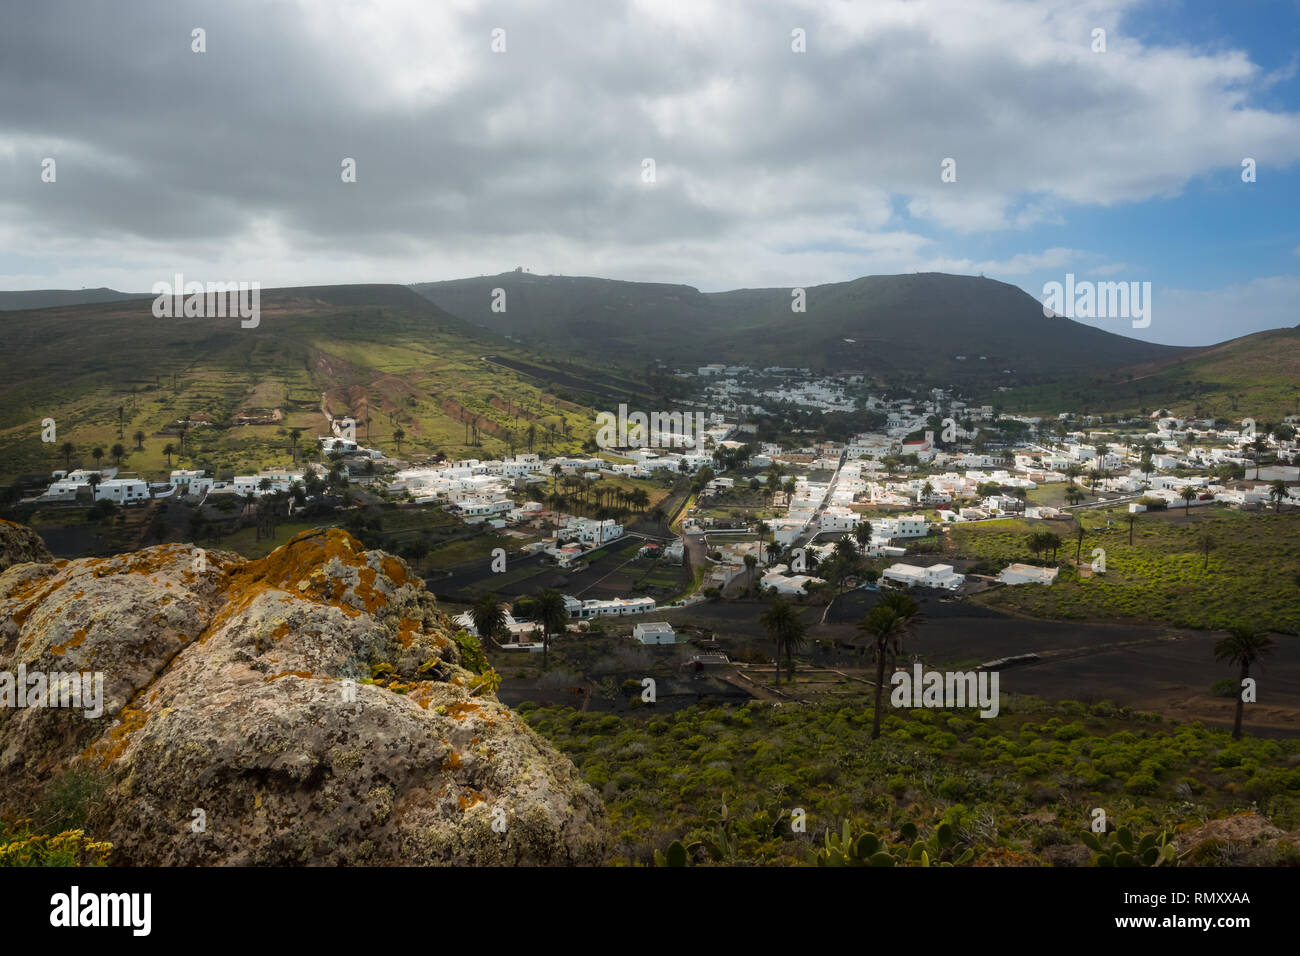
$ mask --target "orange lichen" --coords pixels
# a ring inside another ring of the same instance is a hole
[[[94,744],[83,752],[83,757],[91,757],[98,748],[102,767],[106,767],[123,754],[129,745],[131,736],[143,727],[149,716],[144,710],[127,706],[122,709],[118,721],[108,732],[104,743]]]
[[[410,648],[415,638],[421,631],[421,624],[406,618],[401,618],[398,622],[398,641],[403,648]]]
[[[458,802],[462,812],[471,808],[484,800],[483,795],[475,790],[468,798],[464,796],[458,797]]]
[[[74,636],[62,644],[56,645],[52,645],[50,648],[51,653],[61,655],[65,653],[66,649],[77,647],[84,643],[87,633],[85,629],[78,628],[74,633]]]
[[[305,679],[312,679],[315,677],[311,671],[298,670],[296,671],[286,671],[280,672],[269,677],[265,678],[264,682],[270,682],[289,675]]]
[[[458,701],[451,704],[446,707],[446,714],[454,719],[458,721],[462,720],[470,714],[477,714],[481,709],[480,705],[471,701]]]
[[[452,750],[442,763],[440,768],[444,771],[450,771],[458,769],[462,766],[462,762],[459,752]]]

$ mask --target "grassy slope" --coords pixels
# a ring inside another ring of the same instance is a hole
[[[1065,380],[1059,383],[1017,389],[995,396],[1008,409],[1050,414],[1069,409],[1091,413],[1146,412],[1164,408],[1179,414],[1235,420],[1250,416],[1260,422],[1275,422],[1300,410],[1300,327],[1257,333],[1217,345],[1180,359],[1116,369],[1096,380]],[[991,392],[987,400],[996,400]]]
[[[1079,844],[1091,807],[1103,806],[1112,820],[1144,830],[1197,826],[1202,820],[1252,808],[1252,804],[1284,830],[1300,826],[1300,741],[1243,740],[1234,744],[1228,734],[1143,718],[1103,702],[1092,706],[1067,701],[1054,705],[1019,698],[1006,701],[998,718],[979,719],[966,712],[917,710],[885,717],[882,739],[872,743],[870,703],[694,708],[650,718],[582,713],[566,708],[519,707],[531,724],[572,758],[606,803],[611,821],[611,863],[644,862],[674,839],[713,838],[708,818],[726,803],[739,862],[778,864],[802,862],[812,835],[849,817],[855,826],[891,834],[910,821],[925,833],[944,818],[970,843],[984,848],[983,863],[1035,863],[1055,844]],[[807,812],[807,835],[790,833],[790,810],[797,807]],[[773,837],[767,813],[788,821]],[[1200,862],[1213,863],[1218,848],[1204,846]]]
[[[450,317],[401,286],[348,286],[264,291],[260,326],[243,330],[234,319],[154,319],[146,302],[92,305],[0,314],[0,325],[11,352],[24,358],[0,370],[0,479],[23,473],[43,473],[64,464],[56,446],[68,439],[78,446],[72,464],[93,465],[90,446],[120,443],[131,449],[123,468],[156,476],[168,467],[162,446],[180,441],[170,429],[178,418],[207,414],[218,427],[190,430],[183,459],[173,456],[172,465],[238,470],[290,463],[287,427],[303,428],[303,447],[327,430],[321,396],[334,416],[371,417],[369,432],[359,423],[358,438],[395,453],[394,428],[406,431],[402,454],[488,457],[506,452],[513,434],[517,450],[525,450],[528,424],[536,425],[535,449],[540,451],[549,425],[571,434],[554,448],[573,450],[595,430],[591,409],[556,396],[544,381],[480,360],[487,352],[531,358],[493,336]],[[277,408],[284,413],[283,423],[229,427],[232,416]],[[58,423],[58,443],[41,444],[40,421],[48,415]],[[466,420],[477,422],[482,445],[466,446]],[[148,436],[138,452],[131,437],[137,429]],[[118,406],[124,408],[123,440],[117,437]]]
[[[1128,543],[1127,513],[1084,513],[1085,535],[1081,557],[1085,564],[1092,562],[1092,548],[1105,549],[1107,573],[1081,580],[1067,567],[1053,586],[1026,585],[989,591],[972,599],[990,606],[1049,618],[1099,620],[1132,619],[1192,628],[1223,629],[1238,622],[1285,633],[1300,633],[1300,603],[1296,599],[1300,560],[1300,513],[1244,513],[1213,506],[1193,510],[1189,519],[1181,509],[1138,515],[1131,548]],[[1001,563],[1030,559],[1025,540],[1032,529],[1053,530],[1065,539],[1057,558],[1062,565],[1073,562],[1076,549],[1073,528],[1060,523],[1011,520],[951,526],[952,555]],[[1197,539],[1206,530],[1214,541],[1207,568]]]
[[[604,356],[650,356],[673,364],[716,361],[864,369],[898,382],[910,375],[940,376],[953,382],[992,377],[998,381],[1024,381],[1083,367],[1102,368],[1178,354],[1178,350],[1147,344],[1065,319],[1045,319],[1039,302],[1016,287],[982,278],[939,274],[877,276],[807,288],[807,312],[792,313],[790,288],[762,289],[703,294],[690,287],[584,278],[509,273],[497,276],[423,284],[413,287],[449,312],[492,330]],[[491,289],[506,290],[507,311],[491,312]],[[1014,368],[1016,376],[1004,377],[1003,368]]]

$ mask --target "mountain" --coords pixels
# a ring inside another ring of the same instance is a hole
[[[63,290],[0,291],[0,311],[39,309],[148,298],[153,297],[142,293],[125,293],[103,287],[93,289]]]
[[[1212,346],[1188,350],[1141,364],[1118,367],[1103,375],[1087,378],[1064,379],[1052,385],[1014,389],[999,396],[1008,409],[1047,411],[1070,407],[1098,412],[1168,409],[1175,414],[1240,420],[1249,416],[1260,423],[1279,421],[1282,417],[1300,413],[1300,326],[1253,333]]]
[[[575,450],[590,431],[593,401],[633,400],[637,386],[606,371],[551,362],[444,312],[408,288],[400,285],[350,285],[262,291],[258,327],[244,329],[237,318],[154,318],[151,299],[0,313],[0,329],[10,353],[23,359],[0,366],[0,478],[47,472],[66,463],[58,448],[67,440],[76,446],[71,463],[92,466],[90,450],[105,448],[105,464],[115,464],[110,448],[121,443],[128,451],[123,468],[155,475],[168,467],[164,446],[181,444],[179,420],[189,420],[181,466],[221,471],[291,462],[289,428],[301,428],[302,448],[329,430],[326,415],[357,418],[357,440],[397,453],[397,428],[403,431],[400,454],[423,457],[439,451],[459,457],[489,457],[514,450]],[[56,442],[41,442],[42,421],[54,418]],[[147,437],[139,450],[132,437],[138,430]]]
[[[513,273],[411,286],[448,312],[479,326],[539,346],[563,349],[574,355],[614,363],[655,359],[680,365],[720,362],[862,371],[894,380],[920,375],[936,381],[997,380],[1013,384],[1048,380],[1063,373],[1111,368],[1191,354],[1197,350],[1147,343],[1061,317],[1046,318],[1038,301],[1015,286],[985,278],[932,273],[869,277],[806,288],[806,311],[792,312],[792,289],[774,288],[705,293],[688,286]],[[505,311],[492,311],[494,289],[505,290]]]

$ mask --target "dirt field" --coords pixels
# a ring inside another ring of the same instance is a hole
[[[1213,658],[1213,647],[1223,634],[1153,626],[1046,621],[1013,616],[932,595],[921,599],[924,620],[906,649],[932,668],[969,669],[980,663],[1018,654],[1037,653],[1043,660],[1003,670],[1000,677],[1001,692],[1080,701],[1111,700],[1119,704],[1183,720],[1200,720],[1211,726],[1231,727],[1235,701],[1209,695],[1212,682],[1236,675]],[[1259,702],[1246,708],[1245,726],[1253,735],[1300,735],[1300,638],[1273,634],[1277,647],[1252,674],[1258,682]],[[869,591],[848,595],[842,623],[818,624],[823,607],[809,607],[803,611],[811,643],[803,658],[818,668],[836,667],[850,674],[868,674],[869,659],[836,643],[862,641],[854,623],[875,598]],[[762,602],[719,602],[663,615],[670,622],[687,620],[714,629],[734,656],[744,646],[770,654],[772,645],[759,624]]]

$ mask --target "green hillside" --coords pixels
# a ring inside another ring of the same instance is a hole
[[[1039,302],[1015,286],[984,278],[933,273],[870,277],[806,288],[806,312],[793,312],[790,288],[751,289],[705,294],[691,287],[576,277],[546,276],[517,273],[412,286],[448,312],[489,330],[612,362],[652,359],[684,365],[714,361],[861,370],[900,384],[913,377],[952,382],[991,382],[1014,385],[1055,380],[1058,376],[1176,358],[1196,351],[1146,343],[1063,318],[1045,318]],[[492,311],[492,289],[505,290],[506,311]]]
[[[147,298],[144,294],[120,292],[103,286],[95,289],[62,290],[0,291],[0,311],[39,309],[60,307]]]
[[[1068,379],[1057,384],[1013,389],[998,398],[1007,408],[1052,412],[1068,407],[1093,413],[1138,412],[1167,409],[1177,414],[1238,420],[1249,416],[1262,423],[1300,412],[1300,327],[1254,333],[1210,347],[1194,350],[1188,355],[1119,368],[1095,377]]]
[[[372,285],[263,290],[259,326],[244,330],[237,319],[156,319],[147,300],[3,313],[0,323],[12,359],[0,372],[0,477],[7,482],[22,473],[45,473],[65,463],[59,446],[73,441],[72,465],[92,466],[91,449],[97,445],[105,450],[103,464],[113,464],[112,445],[127,447],[123,469],[153,476],[167,469],[164,445],[181,446],[180,420],[188,420],[184,455],[172,455],[171,466],[232,470],[290,463],[290,429],[301,429],[300,448],[327,431],[326,413],[358,419],[357,438],[395,454],[397,428],[403,430],[402,455],[489,456],[528,449],[530,429],[534,448],[576,449],[595,429],[590,403],[633,396],[637,384],[594,370],[600,384],[581,389],[582,371],[551,363],[446,314],[405,287]],[[54,417],[58,431],[54,445],[40,441],[41,420]],[[138,450],[133,437],[138,430],[146,436]]]

